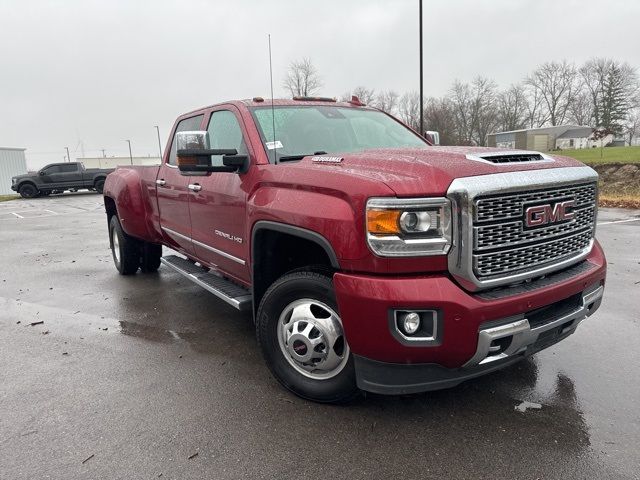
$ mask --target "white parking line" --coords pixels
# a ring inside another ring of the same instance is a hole
[[[55,212],[47,209],[42,210],[50,213],[53,215],[59,215]]]
[[[12,214],[17,217],[23,219],[21,218],[25,218],[24,217],[14,212],[9,212]]]
[[[597,223],[598,226],[602,225],[615,224],[624,223],[635,222],[640,221],[640,218],[635,218],[631,219],[618,220],[614,221],[604,222]]]

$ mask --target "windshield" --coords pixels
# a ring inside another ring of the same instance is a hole
[[[357,108],[326,106],[275,106],[273,116],[271,106],[251,108],[260,132],[261,138],[271,161],[284,160],[288,157],[293,157],[317,154],[346,153],[378,148],[424,147],[429,144],[403,125],[380,111]],[[275,122],[275,136],[273,131]]]

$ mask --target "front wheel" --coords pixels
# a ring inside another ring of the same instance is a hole
[[[274,376],[285,388],[306,399],[324,403],[344,403],[354,398],[358,393],[353,362],[339,315],[331,278],[312,271],[296,271],[281,277],[269,288],[262,299],[258,310],[256,326],[258,341],[267,364]]]
[[[30,183],[27,183],[23,185],[18,189],[18,193],[22,196],[21,197],[29,199],[37,197],[39,192],[35,185],[34,185]]]

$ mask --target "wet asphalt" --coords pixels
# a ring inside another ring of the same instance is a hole
[[[0,203],[0,479],[52,479],[341,478],[378,478],[639,479],[640,471],[640,211],[602,209],[597,233],[610,262],[604,305],[568,339],[512,367],[449,390],[402,397],[369,395],[348,406],[315,405],[284,391],[270,375],[257,349],[252,320],[163,267],[156,273],[119,277],[111,261],[101,196],[89,193]],[[527,401],[542,407],[518,411],[516,407]]]

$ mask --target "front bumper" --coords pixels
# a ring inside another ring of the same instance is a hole
[[[523,286],[473,294],[465,291],[447,276],[439,275],[406,278],[335,274],[334,281],[338,303],[347,341],[354,355],[358,386],[364,390],[392,394],[416,392],[451,387],[465,380],[496,370],[560,341],[575,331],[577,325],[600,306],[606,275],[606,261],[597,241],[588,258],[575,268]],[[389,314],[395,309],[437,309],[440,313],[439,339],[429,345],[401,343],[390,331]]]
[[[596,311],[601,303],[604,287],[597,285],[581,295],[580,305],[571,311],[561,314],[533,329],[527,318],[511,319],[480,330],[478,344],[475,355],[460,368],[450,369],[437,364],[396,364],[377,361],[354,355],[358,387],[369,392],[384,394],[407,394],[453,387],[464,381],[501,369],[554,344],[574,333],[579,323]],[[492,345],[503,339],[511,340],[505,350],[495,354],[491,354]]]

